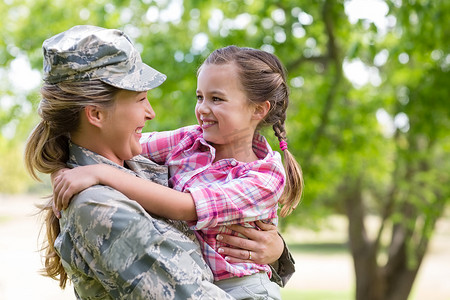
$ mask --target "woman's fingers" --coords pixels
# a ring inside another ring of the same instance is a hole
[[[254,223],[262,230],[265,231],[278,231],[277,226],[274,225],[270,223],[265,223],[259,220]]]
[[[245,236],[247,238],[223,234],[218,235],[217,238],[220,242],[226,244],[226,246],[221,246],[224,256],[229,259],[230,262],[249,262],[249,261],[260,264],[267,264],[272,263],[278,259],[283,251],[284,245],[283,241],[279,235],[276,226],[258,221],[256,223],[259,229],[245,227],[238,225],[231,225],[226,227]]]
[[[224,256],[227,261],[231,263],[253,262],[254,263],[258,260],[257,255],[249,250],[238,249],[226,247],[220,247],[218,250],[219,253]]]
[[[241,249],[246,250],[258,251],[259,246],[258,243],[259,243],[258,239],[250,239],[232,235],[224,234],[220,234],[217,238],[220,242],[224,243],[233,247],[233,248],[237,248]],[[242,234],[246,237],[248,237],[248,235],[247,235]],[[239,226],[237,227],[241,227],[243,226]],[[248,234],[251,235],[253,234]]]
[[[254,240],[255,236],[256,237],[258,236],[253,233],[258,230],[256,229],[239,225],[229,225],[228,228],[236,232],[241,234],[246,237],[252,240]]]
[[[278,234],[277,232],[277,228],[275,225],[271,224],[267,224],[261,221],[256,221],[255,223],[261,230],[258,230],[254,228],[241,226],[242,225],[232,225],[226,226],[230,229],[243,235],[248,238],[248,239],[253,240],[260,242],[265,242],[264,240],[268,235],[263,234],[262,236],[261,231],[269,232],[270,235]]]

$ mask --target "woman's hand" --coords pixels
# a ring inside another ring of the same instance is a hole
[[[54,214],[58,217],[60,211],[67,208],[73,195],[78,193],[89,187],[100,183],[96,172],[101,172],[102,165],[92,165],[88,166],[83,166],[72,169],[63,169],[51,175],[53,188],[54,213],[56,211],[58,212]]]
[[[277,261],[283,252],[284,248],[284,243],[282,239],[279,235],[276,226],[258,221],[255,223],[261,230],[245,227],[238,225],[231,225],[227,227],[245,236],[249,239],[242,238],[235,236],[221,234],[216,237],[220,242],[225,243],[236,248],[226,247],[220,247],[218,250],[220,254],[224,255],[226,260],[231,263],[250,262],[260,264],[269,264]]]

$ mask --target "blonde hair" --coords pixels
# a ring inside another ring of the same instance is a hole
[[[239,80],[248,98],[251,103],[262,103],[268,100],[271,106],[270,110],[259,125],[271,125],[277,138],[281,142],[287,140],[285,128],[286,110],[289,103],[289,90],[286,81],[286,71],[280,60],[274,55],[264,51],[248,48],[243,48],[235,46],[227,46],[227,47],[216,50],[210,54],[203,64],[222,64],[233,63],[238,69]],[[300,201],[303,188],[303,177],[301,167],[289,151],[283,149],[284,157],[284,165],[286,173],[286,185],[283,193],[279,201],[281,208],[280,215],[284,217],[290,214],[297,206]]]
[[[94,105],[109,108],[114,105],[115,96],[119,89],[97,80],[91,81],[69,82],[63,82],[56,84],[49,84],[45,83],[41,89],[42,98],[39,107],[38,112],[42,119],[31,133],[27,141],[24,155],[25,165],[28,171],[33,178],[40,181],[37,172],[51,174],[66,166],[69,155],[68,143],[71,133],[76,131],[80,124],[81,111],[88,105]],[[44,268],[42,273],[47,276],[59,281],[60,288],[65,288],[67,277],[60,259],[55,250],[54,243],[60,231],[59,221],[55,216],[52,210],[52,198],[41,209],[41,213],[45,214],[46,238],[41,249],[44,257]]]

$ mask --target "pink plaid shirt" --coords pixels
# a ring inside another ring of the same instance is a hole
[[[190,192],[195,202],[198,220],[189,224],[196,234],[202,248],[203,254],[214,275],[216,280],[249,275],[263,271],[271,275],[270,267],[266,265],[260,265],[252,263],[238,263],[230,264],[215,250],[224,245],[216,240],[217,234],[232,232],[223,225],[236,224],[255,227],[253,221],[264,220],[277,224],[277,203],[283,191],[285,180],[285,174],[279,152],[272,151],[266,140],[262,135],[256,134],[253,140],[253,149],[259,160],[248,163],[239,162],[234,159],[223,159],[213,163],[215,156],[215,149],[204,140],[202,130],[199,126],[195,125],[178,129],[173,131],[146,133],[141,140],[143,148],[143,155],[160,164],[169,165],[169,186],[179,191]]]

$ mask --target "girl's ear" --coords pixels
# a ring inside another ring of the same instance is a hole
[[[84,108],[84,113],[87,120],[90,124],[96,127],[101,128],[106,118],[106,111],[103,109],[97,106],[93,105],[89,105]]]
[[[253,115],[253,119],[258,120],[262,120],[266,116],[269,111],[271,107],[271,105],[269,101],[267,100],[262,103],[256,105]]]

